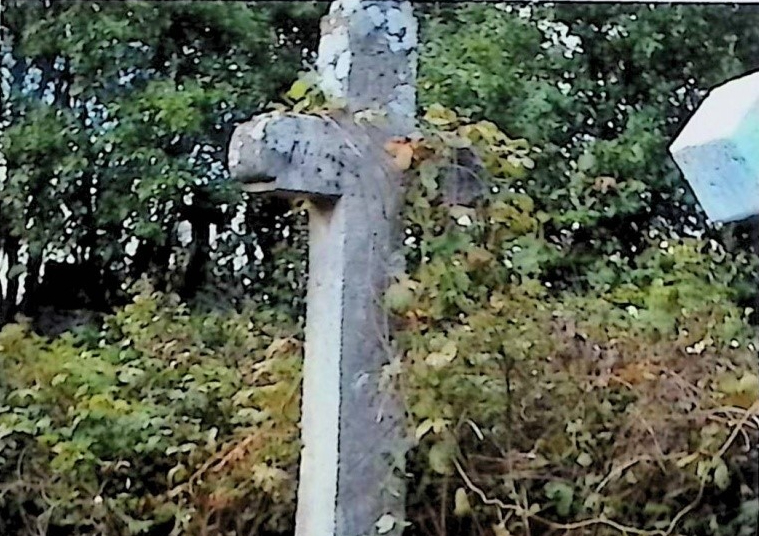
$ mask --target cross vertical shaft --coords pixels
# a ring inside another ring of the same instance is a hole
[[[321,88],[329,98],[338,98],[344,100],[350,113],[369,109],[383,110],[390,120],[389,130],[395,135],[407,135],[415,128],[416,94],[418,24],[409,1],[405,0],[339,0],[332,3],[329,13],[323,19],[321,25],[322,36],[320,42],[317,63]]]

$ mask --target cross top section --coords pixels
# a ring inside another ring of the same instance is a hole
[[[317,65],[321,88],[328,97],[345,100],[348,111],[355,112],[370,109],[382,110],[387,114],[395,134],[407,134],[413,130],[416,107],[416,92],[418,24],[411,3],[406,0],[338,0],[332,3],[329,13],[322,19],[321,28],[322,36],[319,47]]]

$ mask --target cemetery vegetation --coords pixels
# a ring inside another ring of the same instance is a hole
[[[414,449],[408,455],[410,535],[577,536],[650,535],[746,536],[757,532],[759,411],[756,226],[751,222],[715,228],[706,223],[665,148],[709,86],[759,66],[759,11],[752,7],[569,6],[525,9],[478,5],[451,7],[443,3],[420,6],[424,40],[420,73],[421,137],[389,144],[390,155],[406,175],[405,242],[407,273],[392,284],[383,300],[393,319],[392,353],[383,379],[404,393]],[[327,103],[304,75],[296,84],[302,47],[313,51],[321,4],[12,2],[3,6],[5,86],[0,248],[8,261],[0,336],[0,534],[129,536],[289,534],[293,528],[297,467],[304,264],[303,213],[281,202],[248,199],[225,180],[223,153],[231,128],[288,89],[286,105],[304,113],[328,114],[339,103]],[[454,183],[485,192],[474,201],[451,189]]]

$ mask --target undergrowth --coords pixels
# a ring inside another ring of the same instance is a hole
[[[749,535],[757,530],[756,442],[759,438],[759,379],[755,373],[757,336],[741,290],[756,272],[756,261],[746,254],[726,252],[718,243],[670,235],[642,239],[646,249],[632,256],[620,235],[576,248],[581,231],[524,193],[536,149],[485,122],[473,123],[437,106],[427,113],[424,137],[394,141],[388,148],[409,179],[406,213],[408,273],[392,285],[384,299],[394,318],[394,355],[386,375],[402,390],[407,402],[410,432],[418,442],[409,459],[411,535],[484,534],[498,536]],[[209,535],[287,534],[292,531],[297,472],[301,331],[291,318],[271,307],[221,313],[191,312],[175,298],[144,287],[130,304],[107,317],[104,324],[46,340],[21,323],[5,326],[0,333],[0,533],[11,535]],[[577,176],[578,181],[624,203],[636,190],[624,178]],[[483,196],[466,200],[451,195],[451,184],[470,179]],[[466,150],[477,156],[465,166],[457,164]],[[556,273],[574,274],[556,286]]]

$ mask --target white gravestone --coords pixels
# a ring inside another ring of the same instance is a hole
[[[417,24],[410,2],[398,0],[374,1],[344,0],[334,2],[323,21],[318,63],[323,92],[346,103],[344,112],[328,118],[286,113],[266,113],[237,128],[229,145],[230,174],[252,192],[308,197],[315,205],[310,212],[309,267],[302,416],[302,450],[295,531],[298,536],[360,536],[381,533],[397,535],[403,531],[405,502],[404,462],[408,444],[401,397],[381,385],[381,369],[390,359],[387,319],[380,302],[390,278],[400,264],[402,187],[401,176],[384,148],[389,139],[410,134],[415,129]],[[355,120],[357,112],[373,110],[371,124]]]
[[[724,222],[740,220],[759,214],[759,71],[723,84],[711,91],[671,145],[670,151],[675,161],[690,184],[710,220],[717,222]]]

